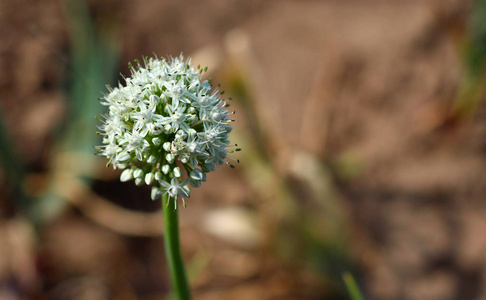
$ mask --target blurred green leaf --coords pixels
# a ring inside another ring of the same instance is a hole
[[[12,190],[15,194],[17,201],[13,204],[21,211],[28,216],[32,213],[31,210],[29,197],[23,192],[22,185],[25,179],[26,171],[24,164],[20,159],[17,154],[16,148],[7,130],[2,114],[0,114],[0,164],[7,182],[12,188]]]
[[[51,176],[49,187],[46,193],[37,204],[37,218],[36,223],[42,223],[54,217],[62,210],[66,203],[58,194],[56,187],[61,186],[63,178],[76,177],[80,178],[88,170],[92,170],[94,165],[94,146],[100,144],[100,138],[95,134],[98,122],[94,117],[101,115],[105,108],[100,104],[98,100],[106,90],[105,84],[114,83],[118,69],[117,24],[109,24],[103,27],[93,21],[90,14],[87,1],[66,1],[64,3],[64,9],[68,23],[71,41],[70,71],[68,85],[68,97],[70,101],[69,114],[57,147],[53,154],[50,173],[60,174],[64,176]],[[71,158],[76,161],[66,166],[59,162]],[[83,176],[84,181],[90,180]]]
[[[474,77],[483,75],[484,71],[484,66],[486,55],[486,0],[476,0],[471,10],[471,13],[468,24],[468,44],[466,52],[466,61],[469,71]]]
[[[486,0],[475,0],[468,19],[466,35],[465,33],[464,39],[462,57],[465,70],[463,80],[458,92],[457,98],[453,106],[453,115],[459,118],[463,118],[474,115],[484,94],[484,86],[486,82],[485,61],[486,63]]]
[[[345,272],[342,277],[345,284],[348,290],[351,299],[354,300],[364,300],[364,298],[354,278],[351,273],[347,272]]]

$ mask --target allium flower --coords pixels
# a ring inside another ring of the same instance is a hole
[[[235,167],[227,161],[228,153],[241,150],[230,145],[228,136],[232,128],[226,101],[220,98],[217,90],[212,90],[211,81],[201,79],[207,69],[202,70],[198,65],[197,70],[190,66],[190,60],[185,61],[182,56],[168,60],[146,57],[143,67],[138,61],[136,68],[130,65],[131,77],[125,79],[125,85],[120,84],[115,88],[109,88],[109,92],[101,99],[101,103],[109,108],[108,113],[104,115],[100,131],[103,136],[103,145],[97,148],[98,154],[107,158],[114,168],[124,169],[120,177],[121,181],[135,180],[136,185],[146,184],[153,185],[151,194],[153,201],[166,193],[174,202],[174,207],[177,208],[177,200],[180,195],[185,206],[184,197],[190,197],[189,184],[197,188],[205,181],[207,173],[224,164]],[[181,170],[181,166],[185,171],[185,175]]]

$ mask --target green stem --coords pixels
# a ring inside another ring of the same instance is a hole
[[[190,299],[190,293],[181,254],[179,237],[178,216],[178,211],[174,209],[173,203],[167,206],[169,202],[168,194],[164,194],[162,197],[162,203],[164,218],[164,224],[165,228],[164,237],[166,254],[169,267],[170,275],[174,292],[176,296],[176,299],[183,300]]]

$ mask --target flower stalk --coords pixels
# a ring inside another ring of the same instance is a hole
[[[164,234],[165,250],[169,268],[170,276],[174,293],[177,299],[183,300],[190,299],[190,290],[188,284],[180,247],[178,219],[178,211],[169,205],[169,195],[165,193],[162,197],[162,206],[164,218],[164,222],[165,230]]]

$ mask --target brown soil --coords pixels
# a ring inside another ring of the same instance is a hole
[[[486,108],[483,100],[472,115],[461,120],[450,116],[464,74],[458,52],[469,5],[460,1],[184,1],[109,1],[91,2],[90,11],[100,27],[119,23],[120,71],[126,74],[126,62],[145,55],[193,55],[196,63],[209,64],[213,76],[234,100],[237,111],[234,137],[244,150],[237,170],[227,168],[210,175],[206,184],[194,191],[188,208],[181,211],[182,237],[185,258],[194,277],[193,290],[195,299],[346,299],[346,293],[339,279],[343,271],[351,271],[368,299],[486,299],[486,237],[486,159]],[[66,191],[69,204],[36,234],[15,204],[17,199],[6,171],[0,174],[0,299],[165,299],[169,289],[158,204],[146,199],[147,190],[141,191],[132,184],[119,184],[116,173],[103,169],[104,162],[98,159],[89,176],[97,179],[86,190]],[[70,33],[61,1],[22,1],[4,1],[0,5],[0,112],[17,153],[30,174],[22,186],[35,200],[53,167],[53,152],[70,110],[66,87],[69,75]]]

